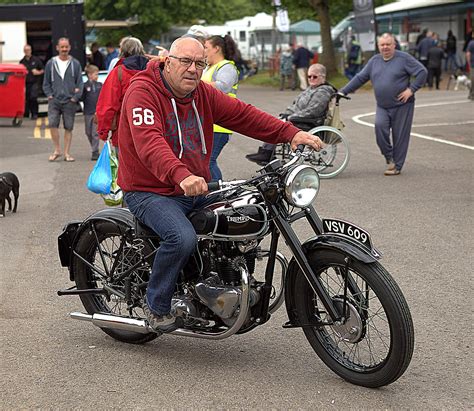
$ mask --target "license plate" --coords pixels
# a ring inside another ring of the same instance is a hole
[[[361,228],[357,226],[342,220],[330,219],[323,219],[323,225],[325,233],[333,233],[343,235],[348,237],[360,243],[370,250],[373,250],[372,242],[369,233]]]

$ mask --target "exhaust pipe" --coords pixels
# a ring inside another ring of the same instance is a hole
[[[70,317],[74,319],[91,322],[96,326],[102,328],[109,328],[146,334],[154,331],[149,328],[144,320],[136,319],[125,317],[96,313],[92,315],[76,312],[70,313]]]
[[[177,329],[169,334],[184,336],[206,339],[219,340],[225,339],[239,331],[246,320],[249,308],[250,297],[249,274],[246,268],[240,267],[242,282],[242,290],[239,313],[234,324],[227,330],[217,332]],[[145,334],[155,331],[147,325],[146,321],[142,319],[135,319],[127,317],[97,313],[91,315],[78,312],[71,312],[70,317],[78,320],[90,322],[94,325],[101,328],[109,328]]]

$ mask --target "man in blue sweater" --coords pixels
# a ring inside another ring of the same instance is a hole
[[[380,53],[372,57],[362,71],[357,74],[349,83],[340,90],[344,95],[353,92],[369,80],[371,80],[377,104],[376,110],[375,129],[377,143],[387,162],[387,168],[384,175],[399,175],[406,158],[414,112],[414,93],[425,84],[427,73],[426,68],[412,56],[407,53],[395,50],[395,40],[392,34],[386,33],[378,38],[378,46]],[[413,82],[409,81],[412,76],[415,78]],[[392,133],[392,142],[390,138],[390,129]]]

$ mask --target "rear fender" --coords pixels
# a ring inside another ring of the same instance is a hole
[[[70,280],[74,282],[74,276],[72,271],[73,251],[82,233],[90,228],[91,224],[96,221],[108,221],[122,223],[132,229],[135,229],[135,219],[128,209],[122,208],[112,208],[99,211],[90,216],[82,222],[76,221],[68,223],[65,227],[62,234],[58,238],[58,249],[62,267],[68,267],[70,275]]]
[[[344,237],[332,234],[324,234],[307,240],[302,246],[306,257],[310,253],[316,250],[321,250],[338,249],[348,256],[367,264],[375,262],[380,258],[380,254],[372,255],[368,250]],[[288,316],[291,324],[298,326],[299,322],[296,311],[294,287],[299,267],[294,257],[292,258],[288,268],[285,287],[285,300]]]

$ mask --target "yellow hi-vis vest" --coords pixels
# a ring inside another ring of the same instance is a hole
[[[213,65],[208,67],[202,75],[201,80],[209,83],[213,81],[212,77],[213,77],[214,73],[218,71],[221,67],[227,64],[231,64],[235,66],[235,62],[225,59]],[[214,132],[217,132],[231,134],[232,131],[218,125],[214,123]],[[232,86],[232,90],[226,94],[232,97],[236,98],[237,91],[238,87],[238,83],[236,83]]]

